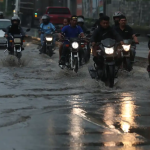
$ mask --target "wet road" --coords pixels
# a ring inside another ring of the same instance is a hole
[[[37,45],[28,44],[22,58],[23,66],[19,67],[15,64],[14,59],[9,58],[0,51],[0,56],[1,60],[0,67],[0,133],[0,149],[7,150],[91,150],[150,150],[150,87],[148,75],[145,69],[146,64],[141,65],[141,67],[135,66],[132,72],[128,73],[120,71],[118,81],[113,89],[107,88],[101,82],[97,82],[91,79],[88,73],[87,66],[85,66],[80,69],[78,74],[65,70],[61,70],[58,66],[58,52],[51,58],[45,55],[38,55]],[[11,63],[15,66],[10,67]]]

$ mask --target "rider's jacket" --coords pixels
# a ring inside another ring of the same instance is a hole
[[[7,35],[12,34],[10,35],[21,34],[22,34],[24,37],[25,33],[22,28],[21,26],[15,26],[17,25],[13,26],[15,25],[11,25],[7,27],[6,32]]]
[[[119,34],[120,33],[118,33],[111,27],[110,26],[106,29],[105,29],[100,26],[98,26],[100,27],[96,29],[93,34],[91,40],[91,42],[101,42],[101,40],[103,40],[107,38],[115,39],[118,43],[119,42],[123,40]]]
[[[132,36],[135,34],[132,28],[128,25],[126,25],[124,30],[120,29],[120,27],[118,26],[115,27],[115,29],[123,39],[132,39]]]
[[[42,31],[47,34],[51,34],[54,30],[55,32],[55,27],[52,23],[48,23],[47,25],[42,23],[40,26],[40,31]]]

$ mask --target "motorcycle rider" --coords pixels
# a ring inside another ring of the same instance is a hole
[[[3,11],[2,13],[0,10],[0,19],[4,19]]]
[[[68,18],[64,18],[63,23],[63,27],[62,28],[70,24],[70,19]],[[59,60],[61,57],[63,45],[63,43],[59,43]],[[61,32],[59,35],[59,38],[61,38]]]
[[[99,21],[102,16],[104,16],[104,14],[103,13],[99,13],[99,19],[96,20],[92,27],[97,27],[95,28],[99,27]]]
[[[115,27],[114,28],[119,25],[119,20],[120,16],[124,15],[122,12],[118,11],[117,11],[113,14],[114,25],[111,27]]]
[[[7,37],[8,43],[8,47],[7,48],[10,53],[13,53],[12,47],[12,43],[10,41],[12,38],[8,35],[11,34],[12,36],[16,34],[21,34],[24,38],[25,34],[25,33],[20,25],[20,18],[17,16],[15,16],[11,18],[11,25],[7,27],[5,35],[6,39]],[[24,50],[23,46],[22,49],[23,50]]]
[[[97,48],[96,44],[97,42],[101,42],[101,40],[103,40],[107,38],[115,39],[116,41],[121,43],[122,44],[123,44],[123,40],[117,32],[111,27],[110,27],[109,23],[109,19],[111,19],[107,16],[104,16],[100,18],[99,23],[99,28],[95,30],[93,34],[91,39],[92,43],[92,45],[93,57],[94,55],[93,60],[96,63],[97,67],[98,67],[102,68],[103,66],[103,57],[99,58],[97,54]]]
[[[68,39],[73,38],[78,38],[79,34],[81,37],[84,37],[84,35],[83,31],[81,27],[77,25],[77,17],[78,16],[74,15],[71,17],[70,24],[70,25],[65,26],[62,30],[62,35],[68,38]],[[67,51],[65,47],[63,45],[63,49],[61,58],[59,62],[59,65],[65,65],[65,59]],[[64,42],[65,45],[67,42]]]
[[[115,27],[115,29],[123,39],[133,39],[136,44],[139,44],[138,38],[136,37],[134,32],[132,28],[128,25],[127,24],[127,20],[125,16],[121,15],[119,19],[119,25]],[[134,60],[136,52],[136,50],[135,52],[136,48],[135,44],[132,44],[132,50],[131,57],[131,61],[134,62]],[[121,52],[119,52],[120,58],[121,56]]]
[[[45,48],[44,50],[45,42],[44,44],[45,34],[50,34],[55,31],[55,28],[53,24],[51,23],[50,22],[50,17],[47,15],[43,15],[42,18],[42,24],[40,26],[39,35],[40,33],[41,45],[42,45],[40,51],[39,49],[40,53],[40,54],[45,53]],[[55,45],[55,37],[53,34],[53,48]]]
[[[87,29],[84,24],[84,19],[82,17],[78,17],[77,20],[78,27],[79,25],[82,29],[85,34],[87,31]]]

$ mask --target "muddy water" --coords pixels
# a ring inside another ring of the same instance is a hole
[[[150,97],[149,90],[150,88],[148,75],[145,69],[146,64],[144,63],[139,66],[135,66],[133,71],[129,73],[122,71],[119,72],[119,76],[116,84],[113,89],[106,87],[103,83],[92,80],[89,75],[87,68],[92,62],[80,69],[78,75],[68,70],[61,70],[58,66],[58,52],[51,58],[45,55],[38,55],[37,45],[28,44],[25,51],[23,53],[23,63],[21,67],[16,64],[10,65],[11,63],[8,56],[4,55],[2,50],[0,53],[1,60],[0,69],[0,119],[0,149],[15,150],[49,150],[53,149],[68,150],[116,150],[150,150],[150,108]]]

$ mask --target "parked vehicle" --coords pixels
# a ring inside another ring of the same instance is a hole
[[[2,30],[5,29],[10,25],[11,25],[11,21],[8,19],[0,19],[0,46],[6,46],[7,45],[7,41],[5,37],[4,38],[5,32]]]

